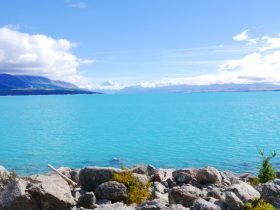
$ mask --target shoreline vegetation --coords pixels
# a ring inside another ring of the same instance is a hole
[[[229,171],[218,171],[215,167],[193,168],[187,168],[179,170],[156,168],[150,165],[138,165],[132,168],[94,167],[88,167],[80,169],[71,169],[67,167],[61,167],[58,169],[52,169],[52,173],[40,174],[29,176],[18,176],[13,172],[9,172],[2,166],[0,166],[0,210],[82,210],[86,209],[107,210],[113,209],[118,210],[185,210],[189,209],[198,210],[221,210],[234,209],[257,210],[273,210],[280,207],[280,176],[269,162],[277,154],[272,152],[271,156],[266,156],[263,152],[262,161],[258,176],[254,176],[250,174],[235,174]],[[72,181],[65,181],[68,179]]]

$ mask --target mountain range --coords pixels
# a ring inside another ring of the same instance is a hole
[[[260,83],[244,84],[236,84],[232,83],[224,84],[199,85],[189,85],[185,84],[175,85],[170,85],[154,87],[145,87],[140,85],[128,86],[123,88],[119,90],[106,89],[106,86],[102,91],[102,92],[107,93],[130,94],[138,93],[142,94],[153,93],[181,93],[204,92],[238,92],[261,91],[280,91],[280,85],[268,83],[264,83],[258,82]]]
[[[87,90],[82,89],[70,83],[56,80],[52,80],[48,78],[40,76],[20,75],[0,74],[0,95],[46,95],[69,94],[93,94],[98,93]]]
[[[280,85],[268,83],[237,84],[222,84],[200,85],[188,85],[184,84],[178,85],[169,85],[154,87],[145,87],[141,85],[128,86],[118,90],[110,89],[111,83],[103,83],[103,89],[95,90],[88,90],[82,89],[75,85],[67,82],[56,80],[52,80],[48,78],[40,76],[22,75],[0,74],[0,96],[7,95],[49,95],[72,94],[99,94],[100,92],[105,93],[127,94],[152,93],[179,93],[202,92],[227,92],[262,91],[280,91]]]

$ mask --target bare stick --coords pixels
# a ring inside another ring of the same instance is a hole
[[[66,181],[71,185],[75,187],[78,185],[77,183],[73,181],[63,174],[53,167],[52,165],[48,164],[48,168],[59,175]]]

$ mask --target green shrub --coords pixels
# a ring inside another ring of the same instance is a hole
[[[251,179],[250,178],[249,182],[252,186],[256,186],[260,184],[260,179],[256,177]]]
[[[251,202],[247,202],[245,205],[245,210],[276,210],[276,208],[271,204],[261,199],[256,199],[258,200],[255,200]]]
[[[149,190],[151,183],[144,184],[139,181],[138,179],[133,176],[133,173],[127,170],[124,171],[119,173],[114,173],[113,176],[112,180],[123,184],[127,187],[128,193],[128,197],[126,201],[127,204],[131,204],[133,203],[140,204],[144,202],[147,199],[151,198],[151,194]]]
[[[277,154],[275,151],[271,153],[271,155],[270,156],[266,156],[263,150],[260,150],[260,154],[262,158],[262,160],[261,165],[259,169],[259,173],[258,177],[260,182],[262,183],[266,183],[267,182],[275,179],[276,177],[275,169],[270,162]]]

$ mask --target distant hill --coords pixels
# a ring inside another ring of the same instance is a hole
[[[98,92],[94,92],[87,90],[81,89],[73,84],[66,82],[48,79],[49,78],[39,76],[21,75],[0,74],[0,95],[43,95],[66,94],[94,94]]]

